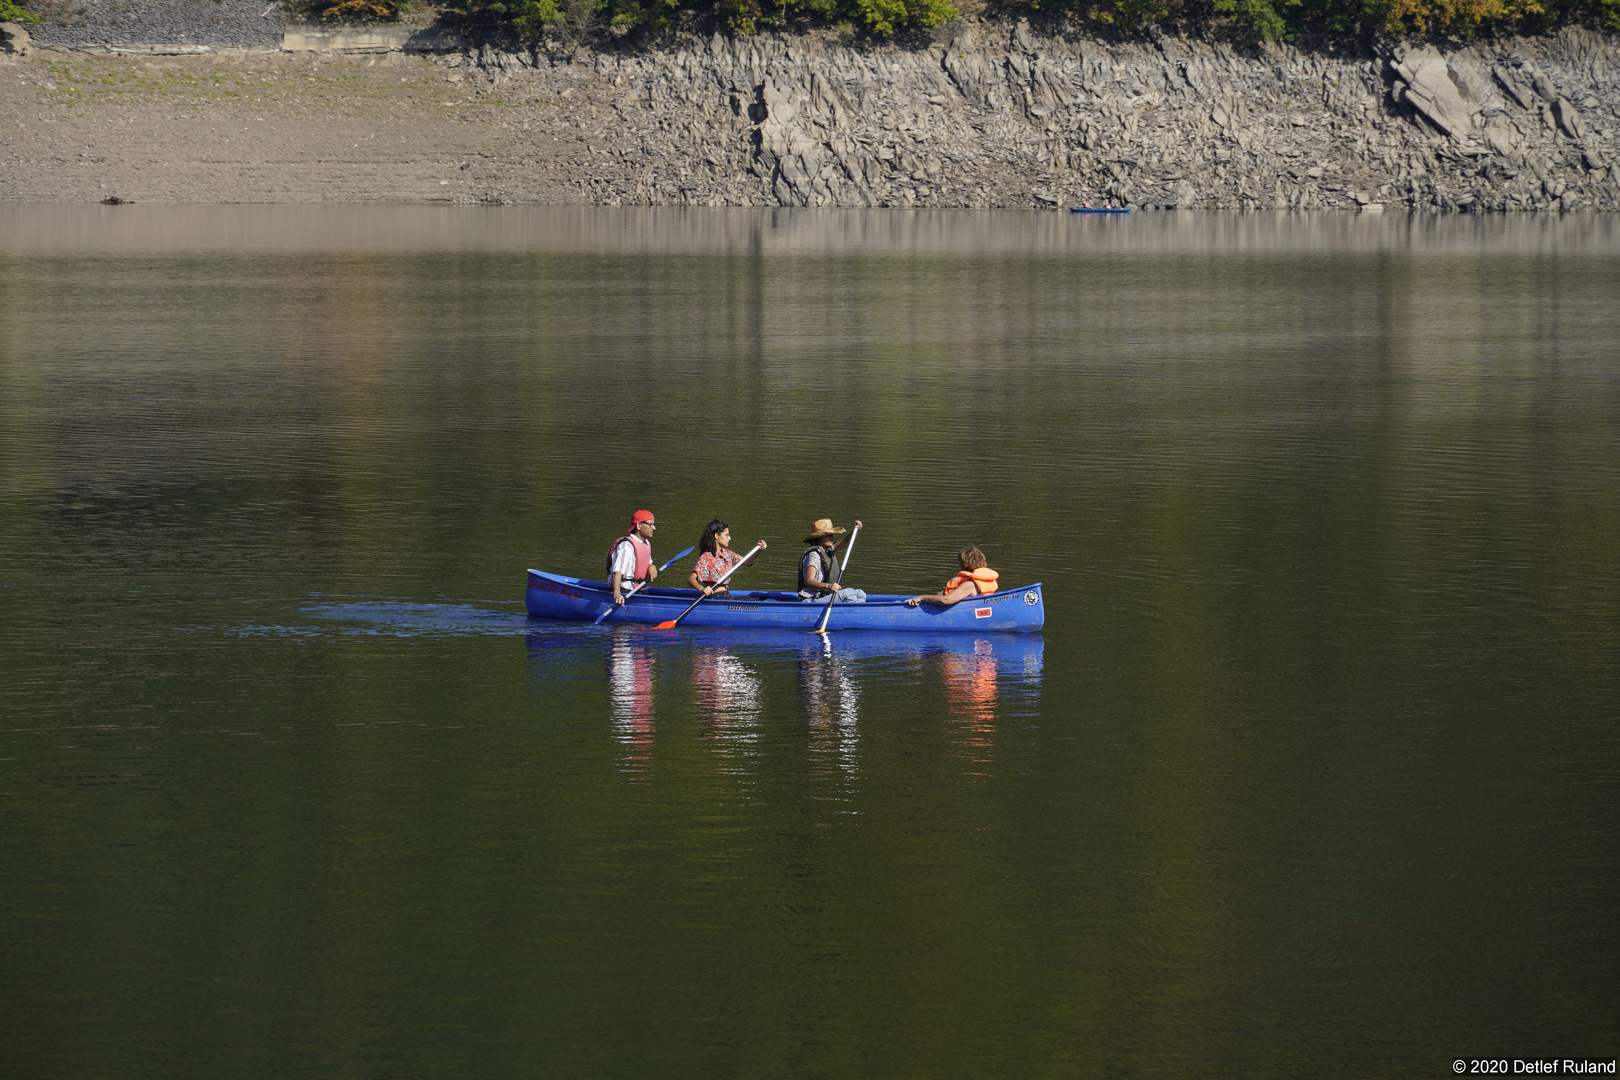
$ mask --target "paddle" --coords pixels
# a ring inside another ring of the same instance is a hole
[[[724,584],[735,571],[747,563],[761,550],[765,549],[765,543],[761,541],[740,561],[727,570],[714,584],[711,588]],[[656,625],[654,629],[665,630],[675,628],[678,623],[700,603],[709,597],[701,594],[692,604],[673,620],[666,621]]]
[[[860,530],[861,525],[857,523],[851,533],[844,557],[840,565],[834,582],[834,586],[841,586],[842,575],[847,565]],[[834,591],[830,594],[820,623],[813,632],[823,633],[830,617],[831,610],[840,589],[835,587]]]
[[[659,567],[660,573],[675,562],[683,558],[695,550],[695,546],[691,546],[678,553]],[[621,605],[615,605],[611,604],[593,621],[593,625],[598,624]],[[646,582],[635,584],[624,596],[626,603],[630,597],[645,587]]]

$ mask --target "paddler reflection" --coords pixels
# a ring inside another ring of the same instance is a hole
[[[969,764],[969,775],[988,775],[987,767],[993,757],[998,689],[998,667],[992,640],[975,640],[971,652],[947,652],[942,655],[943,680],[949,721],[956,732],[952,741],[958,752]]]
[[[692,652],[692,679],[695,702],[703,727],[703,735],[713,748],[722,752],[751,753],[757,740],[760,708],[760,680],[755,672],[723,647],[699,647]]]
[[[800,657],[799,680],[806,717],[812,737],[812,752],[827,756],[843,771],[854,771],[858,729],[859,690],[851,678],[829,635],[806,635],[810,639]]]
[[[615,633],[606,655],[612,729],[614,738],[625,750],[628,770],[639,777],[650,767],[654,731],[653,694],[653,657],[650,648],[636,643],[633,631]]]

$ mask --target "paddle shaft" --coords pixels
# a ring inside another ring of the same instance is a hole
[[[696,546],[691,546],[678,553],[659,567],[660,573],[675,562],[683,558],[694,550]],[[610,604],[593,622],[593,626],[598,624],[621,605]],[[641,582],[632,586],[629,592],[624,595],[625,601],[646,586],[647,582]]]
[[[827,601],[821,621],[814,632],[824,633],[829,620],[831,611],[841,587],[842,575],[850,559],[861,525],[856,525],[851,533],[849,542],[833,583],[835,587]]]
[[[765,547],[764,542],[760,542],[741,560],[730,568],[711,586],[711,590],[726,582],[732,574],[746,564],[761,550]],[[678,616],[674,619],[658,624],[654,629],[672,629],[701,602],[709,597],[700,593],[696,600]]]

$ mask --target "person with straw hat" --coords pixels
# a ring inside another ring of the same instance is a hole
[[[859,589],[842,587],[839,577],[835,552],[844,542],[838,539],[848,531],[835,527],[830,519],[817,519],[804,542],[811,546],[799,563],[799,596],[805,601],[826,601],[830,593],[837,593],[837,601],[863,603],[867,598],[866,593]],[[855,528],[862,528],[862,522],[855,521]]]

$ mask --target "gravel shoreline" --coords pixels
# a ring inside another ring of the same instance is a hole
[[[0,142],[0,200],[30,202],[98,202],[111,198],[141,203],[394,203],[581,202],[560,179],[583,167],[584,149],[578,142],[554,142],[542,118],[500,98],[460,88],[427,59],[394,53],[377,56],[325,56],[271,52],[223,52],[178,56],[57,52],[41,49],[20,60],[0,60],[0,112],[9,136]]]
[[[28,27],[36,45],[47,48],[77,48],[102,45],[179,44],[240,48],[279,48],[287,21],[281,5],[273,0],[89,0],[30,0],[27,6],[42,18],[42,23]]]

